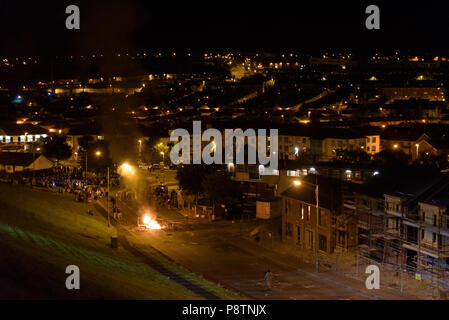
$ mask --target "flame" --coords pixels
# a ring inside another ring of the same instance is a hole
[[[144,224],[149,229],[158,229],[156,230],[162,229],[162,227],[157,221],[153,219],[147,214],[145,214],[142,220]]]

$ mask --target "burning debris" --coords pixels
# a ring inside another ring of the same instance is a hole
[[[143,225],[148,229],[158,230],[162,229],[162,226],[154,219],[148,214],[145,214],[142,219]]]

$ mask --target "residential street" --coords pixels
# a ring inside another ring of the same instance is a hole
[[[144,235],[150,245],[184,267],[196,273],[200,274],[205,278],[219,283],[228,288],[238,291],[249,298],[258,299],[308,299],[313,300],[320,299],[343,300],[378,299],[414,299],[416,298],[404,295],[398,291],[387,288],[376,290],[367,290],[363,282],[324,270],[316,274],[313,265],[302,262],[289,256],[283,255],[264,248],[241,236],[243,222],[217,221],[211,223],[203,221],[190,221],[187,230],[168,231],[164,230],[147,230]],[[120,201],[120,206],[124,215],[122,223],[127,230],[133,232],[137,219],[136,213],[142,208],[135,200]],[[159,218],[171,220],[186,221],[184,217],[175,211],[163,208],[157,210],[156,214]],[[267,269],[270,269],[273,275],[273,287],[271,293],[266,290],[264,276]]]

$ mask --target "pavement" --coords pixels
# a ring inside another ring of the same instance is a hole
[[[189,223],[185,223],[186,228],[177,231],[161,230],[150,230],[143,235],[151,246],[184,267],[208,279],[240,293],[244,296],[253,299],[313,300],[404,300],[417,298],[389,288],[382,288],[378,290],[370,290],[366,289],[364,282],[332,271],[322,270],[316,274],[314,265],[309,264],[294,257],[261,247],[254,242],[242,236],[242,228],[238,222],[224,221],[208,222],[189,219]],[[142,204],[134,200],[127,200],[120,203],[124,219],[121,224],[129,230],[136,226],[137,216]],[[152,211],[161,219],[182,221],[183,217],[176,211],[165,208],[158,208],[152,207]],[[270,269],[273,275],[273,285],[271,291],[267,291],[264,280],[266,269]]]

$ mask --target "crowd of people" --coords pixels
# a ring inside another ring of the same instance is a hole
[[[31,187],[43,188],[61,193],[67,193],[74,194],[76,201],[86,201],[91,198],[96,200],[100,197],[105,196],[108,191],[107,179],[106,175],[88,172],[86,178],[85,172],[82,168],[78,168],[65,166],[57,166],[50,169],[33,172],[24,172],[13,174],[3,173],[1,178],[4,182],[28,185]],[[119,185],[119,180],[118,176],[110,176],[110,187]]]

